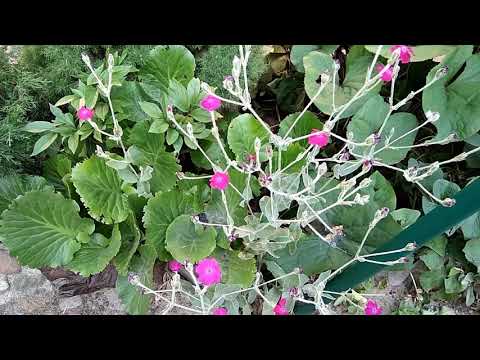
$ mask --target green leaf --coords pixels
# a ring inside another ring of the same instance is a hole
[[[52,186],[48,185],[47,181],[43,178],[38,176],[16,175],[11,175],[0,178],[0,214],[9,207],[9,206],[17,197],[22,196],[27,192],[35,190],[54,191]]]
[[[73,155],[76,151],[79,143],[79,137],[78,133],[76,133],[74,134],[68,138],[68,146]]]
[[[82,199],[83,202],[88,209],[91,216],[95,219],[108,224],[121,222],[126,219],[130,211],[127,195],[122,190],[122,181],[115,170],[107,166],[103,160],[93,155],[92,157],[76,165],[72,172],[72,178],[74,185]]]
[[[55,128],[55,126],[52,122],[42,121],[33,121],[35,122],[31,122],[26,125],[25,124],[24,131],[26,131],[32,133],[39,133],[51,130]]]
[[[376,95],[370,98],[359,110],[348,124],[347,131],[353,134],[352,140],[357,143],[365,141],[367,137],[379,131],[389,110],[388,104],[384,102],[383,97]],[[415,115],[408,113],[395,113],[389,117],[382,131],[380,142],[376,145],[375,149],[378,150],[384,147],[387,136],[393,135],[390,140],[390,143],[396,139],[417,127],[417,121]],[[394,164],[399,162],[405,158],[409,150],[407,147],[406,149],[386,149],[375,155],[375,158],[387,164]],[[397,147],[411,146],[414,143],[417,131],[415,131],[392,144],[392,146]],[[369,154],[371,146],[355,146],[349,145],[350,151],[365,156]]]
[[[172,145],[178,139],[179,135],[178,131],[176,129],[170,128],[167,131],[166,137],[166,141],[168,145]]]
[[[209,112],[201,108],[197,108],[190,112],[190,116],[197,121],[201,122],[202,123],[209,123],[213,120],[211,120],[211,116]]]
[[[477,266],[478,271],[480,272],[480,238],[475,238],[477,239],[471,239],[467,241],[465,246],[463,250],[468,261]]]
[[[314,113],[307,111],[302,116],[298,121],[288,136],[292,138],[302,137],[311,133],[314,128],[319,130],[323,129],[323,124]],[[278,135],[284,137],[287,132],[291,126],[297,118],[301,113],[297,112],[289,115],[282,120],[280,124]],[[308,145],[308,141],[307,139],[301,140],[297,143],[306,148]]]
[[[430,270],[435,270],[443,268],[444,264],[444,257],[439,255],[435,251],[431,250],[428,249],[424,254],[420,256],[420,258]]]
[[[314,51],[318,51],[323,53],[329,55],[335,51],[338,45],[293,45],[290,54],[290,59],[297,71],[304,73],[305,71],[303,63],[303,58],[311,52]]]
[[[58,189],[63,189],[65,186],[62,180],[66,175],[71,173],[72,165],[71,161],[66,155],[62,154],[57,154],[54,156],[49,158],[43,162],[43,176]]]
[[[250,154],[255,154],[254,142],[257,137],[260,139],[263,145],[267,145],[269,138],[269,133],[259,122],[253,115],[247,114],[242,114],[233,119],[229,125],[227,138],[228,144],[230,148],[236,156],[236,160],[243,161]]]
[[[169,128],[169,124],[167,123],[163,120],[155,120],[151,125],[148,132],[150,133],[161,134],[165,133],[167,130],[171,130]],[[168,142],[168,137],[167,140]]]
[[[298,155],[304,152],[306,150],[298,143],[293,143],[288,146],[286,150],[282,152],[281,161],[281,168],[287,170],[283,170],[285,174],[298,174],[302,168],[306,163],[306,156],[301,160],[297,162],[290,166],[289,165],[296,161]],[[274,151],[272,161],[272,165],[273,169],[278,169],[278,151]]]
[[[129,141],[133,146],[128,150],[132,155],[134,164],[141,166],[152,166],[154,170],[150,182],[151,191],[154,193],[158,191],[167,191],[174,187],[178,179],[176,173],[182,169],[177,163],[176,159],[172,153],[168,153],[164,151],[165,148],[163,135],[148,133],[148,125],[145,121],[141,123],[137,123],[130,134]]]
[[[426,291],[429,292],[432,290],[441,288],[442,287],[444,283],[444,279],[446,275],[444,267],[443,269],[439,269],[431,271],[426,271],[420,275],[419,279],[421,287]]]
[[[204,229],[199,226],[197,227],[192,221],[191,216],[187,215],[179,215],[168,227],[166,233],[166,248],[176,260],[182,262],[187,260],[194,263],[210,255],[216,247],[216,230],[212,227],[207,227]]]
[[[117,292],[122,302],[127,313],[131,315],[142,315],[148,313],[153,296],[150,294],[142,294],[141,290],[137,287],[132,285],[128,282],[128,276],[124,276],[118,276],[116,286]],[[135,255],[132,259],[130,269],[130,271],[138,275],[141,283],[150,288],[153,288],[153,269],[157,255],[153,247],[149,245],[142,245],[139,249],[140,255]]]
[[[276,252],[278,259],[273,259],[286,273],[290,272],[299,266],[304,272],[308,276],[321,273],[325,271],[338,268],[345,263],[350,260],[350,256],[340,249],[331,247],[327,243],[316,236],[310,236],[304,235],[297,243],[296,249],[285,248]]]
[[[480,54],[472,55],[472,45],[458,46],[454,52],[449,53],[441,63],[430,71],[427,77],[427,82],[432,80],[440,66],[448,66],[448,71],[447,75],[437,81],[423,92],[422,104],[424,111],[435,111],[440,113],[440,119],[433,124],[437,129],[438,133],[433,140],[441,140],[454,133],[462,140],[470,137],[480,130],[480,88],[476,85],[480,80]],[[466,66],[461,74],[455,78],[456,74],[461,70],[466,61]]]
[[[75,99],[77,97],[74,95],[67,95],[58,100],[55,104],[56,107],[58,107],[69,103]]]
[[[412,209],[404,208],[400,209],[398,209],[392,212],[391,213],[392,218],[400,224],[403,229],[404,229],[415,223],[418,218],[420,217],[421,213],[420,211]]]
[[[427,60],[431,59],[448,54],[455,50],[456,46],[452,45],[424,45],[420,46],[412,46],[413,54],[409,62],[418,62]],[[381,50],[380,55],[385,58],[390,58],[392,54],[390,50],[392,45],[384,45]],[[365,48],[369,51],[375,54],[377,51],[378,45],[365,45]]]
[[[358,91],[362,88],[370,65],[373,59],[372,55],[367,53],[363,53],[360,46],[353,46],[347,57],[345,78],[342,84],[339,83],[339,76],[336,76],[335,95],[335,104],[337,108],[349,102]],[[317,81],[323,72],[328,71],[331,77],[333,76],[334,63],[332,57],[323,53],[314,50],[304,57],[305,77],[305,91],[310,98],[314,97],[318,91],[320,85]],[[333,90],[332,79],[319,96],[315,98],[314,103],[321,111],[327,114],[332,114],[332,94]],[[381,86],[375,86],[368,94],[353,102],[345,112],[340,116],[343,118],[351,116],[373,95],[379,92]]]
[[[93,108],[95,107],[98,97],[97,87],[96,89],[96,87],[89,86],[85,88],[85,106],[92,109]]]
[[[204,140],[200,142],[200,145],[207,155],[213,162],[221,167],[225,167],[227,164],[223,154],[220,147],[216,141]],[[198,167],[209,170],[212,169],[212,165],[210,163],[200,151],[196,150],[197,151],[191,151],[190,154],[193,163]],[[228,147],[227,149],[224,144],[224,149],[228,152]]]
[[[187,91],[186,87],[182,85],[179,81],[172,79],[170,82],[169,93],[169,97],[172,104],[177,108],[183,112],[188,112],[190,108],[190,100]]]
[[[195,60],[192,54],[182,45],[172,45],[168,46],[158,46],[151,51],[149,55],[139,73],[142,78],[149,83],[158,87],[162,92],[167,93],[172,79],[179,81],[182,85],[187,86],[188,82],[193,78],[195,67]]]
[[[153,198],[149,199],[144,211],[143,223],[146,230],[145,238],[146,242],[154,247],[160,259],[165,261],[170,259],[171,257],[165,249],[165,239],[167,228],[179,215],[191,215],[194,213],[193,204],[193,196],[184,193],[176,190],[162,193],[157,193]]]
[[[84,219],[79,216],[79,207],[74,201],[66,199],[61,195],[48,190],[41,191],[33,190],[16,199],[9,208],[3,212],[0,222],[0,239],[8,248],[12,256],[18,257],[21,264],[37,268],[44,266],[49,266],[53,267],[65,265],[71,261],[74,255],[80,248],[80,244],[76,239],[77,235],[82,232],[89,234],[93,233],[95,227],[92,219]]]
[[[458,280],[457,277],[449,277],[444,280],[445,293],[450,294],[458,294],[464,291],[465,289],[462,285]]]
[[[164,118],[163,113],[161,109],[155,103],[147,102],[140,102],[139,104],[141,108],[146,114],[152,118],[157,119]]]
[[[229,284],[241,285],[242,288],[246,288],[250,287],[255,279],[256,269],[256,262],[255,258],[245,260],[238,257],[238,251],[230,251],[217,248],[213,254],[213,255],[220,263],[222,270],[222,283]]]
[[[49,146],[53,144],[53,142],[57,139],[58,135],[57,133],[47,133],[39,138],[36,142],[33,150],[31,156],[35,156],[46,150]]]
[[[118,253],[113,260],[113,264],[114,264],[119,274],[125,276],[127,275],[130,262],[138,247],[140,242],[141,234],[133,214],[131,214],[126,221],[120,224],[120,232],[122,235],[122,243],[120,249]]]
[[[432,240],[431,240],[425,244],[425,246],[436,252],[439,255],[443,257],[446,255],[446,248],[448,240],[445,236],[441,235],[442,236],[438,236]]]
[[[146,96],[140,84],[134,81],[125,81],[122,86],[112,88],[112,101],[114,109],[122,114],[122,117],[134,122],[140,122],[146,120],[148,117],[142,109],[140,105],[144,100]]]
[[[466,219],[461,225],[461,229],[465,238],[465,239],[469,239],[476,238],[480,237],[480,213],[475,213],[475,214]]]
[[[103,271],[118,252],[122,243],[121,238],[121,234],[118,227],[118,224],[115,224],[112,233],[108,246],[103,246],[91,242],[83,245],[78,252],[76,252],[71,262],[67,266],[68,269],[80,274],[82,276],[87,277],[100,272]]]

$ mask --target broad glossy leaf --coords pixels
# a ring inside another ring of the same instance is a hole
[[[158,87],[162,92],[167,93],[170,84],[170,80],[175,79],[185,86],[187,86],[188,82],[193,78],[195,67],[195,59],[188,49],[181,45],[171,45],[169,46],[158,46],[151,51],[149,55],[139,73],[141,77],[149,83]]]
[[[323,112],[327,114],[332,114],[332,99],[333,87],[332,82],[334,65],[332,57],[323,53],[314,50],[304,57],[305,77],[305,91],[310,98],[313,98],[318,91],[321,83],[317,82],[323,72],[328,71],[332,79],[319,96],[315,99],[314,104]],[[335,103],[336,107],[346,104],[361,89],[364,84],[368,69],[373,59],[373,55],[362,51],[361,46],[353,46],[347,57],[345,78],[342,84],[339,83],[339,77],[336,75],[335,96]],[[379,92],[381,86],[376,86],[366,95],[353,102],[340,118],[348,117],[352,115],[373,95]]]
[[[141,290],[128,282],[128,276],[119,275],[117,279],[116,288],[118,294],[127,313],[131,315],[143,315],[148,313],[151,302],[154,297],[150,294],[142,294]],[[134,273],[139,276],[141,283],[150,288],[153,288],[153,269],[157,255],[153,247],[149,245],[142,245],[139,249],[140,255],[135,255],[132,259],[129,271]]]
[[[71,261],[74,255],[81,247],[76,237],[81,233],[92,234],[95,227],[92,219],[84,219],[79,216],[79,205],[72,200],[67,200],[61,195],[48,190],[41,191],[33,190],[16,199],[9,208],[3,212],[0,222],[0,239],[8,248],[12,256],[16,256],[22,265],[33,267],[49,266],[53,267],[65,265]]]
[[[114,109],[122,114],[122,117],[134,122],[138,122],[146,120],[148,117],[142,109],[140,103],[144,101],[146,97],[142,88],[138,82],[132,81],[125,81],[122,86],[112,88],[112,101]]]
[[[480,80],[480,54],[472,55],[472,45],[458,46],[454,52],[449,53],[441,63],[430,71],[427,77],[427,82],[432,80],[440,66],[448,66],[448,71],[447,75],[437,81],[423,92],[422,104],[424,111],[435,111],[440,113],[440,119],[433,124],[437,129],[438,133],[433,140],[441,140],[454,133],[462,140],[470,137],[480,130],[480,89],[477,84]],[[458,77],[456,76],[466,62],[466,66]]]
[[[250,287],[255,279],[256,269],[256,262],[255,258],[245,260],[238,257],[238,252],[236,251],[225,250],[217,248],[213,254],[213,257],[219,261],[222,269],[222,283],[227,284],[232,284],[241,285],[241,287],[246,288]]]
[[[352,140],[358,143],[363,141],[371,135],[379,131],[388,113],[389,107],[380,95],[375,95],[370,98],[359,110],[348,124],[347,131],[353,134]],[[417,127],[417,121],[415,115],[408,113],[395,113],[389,117],[382,132],[380,141],[374,149],[378,150],[385,146],[386,137],[389,136],[394,128],[391,142]],[[410,149],[386,149],[375,155],[375,158],[387,164],[394,164],[399,162],[405,158]],[[417,131],[415,131],[391,145],[397,147],[411,146],[414,143]],[[350,150],[354,153],[362,155],[368,155],[372,146],[355,146],[349,145]]]
[[[182,262],[187,260],[194,263],[210,255],[216,247],[216,232],[214,228],[209,226],[204,229],[200,226],[196,226],[192,221],[191,216],[187,215],[180,215],[167,227],[166,236],[166,250],[168,250],[176,260]]]
[[[308,55],[312,51],[318,51],[323,53],[329,55],[335,51],[338,45],[293,45],[290,54],[290,59],[297,71],[301,72],[305,72],[303,61],[304,56]]]
[[[9,207],[9,206],[17,197],[21,196],[30,191],[37,190],[54,191],[53,187],[48,184],[46,180],[42,177],[38,176],[16,175],[11,175],[0,178],[0,214]]]
[[[178,216],[186,214],[191,216],[194,212],[194,202],[193,196],[189,195],[177,190],[170,190],[172,191],[161,193],[157,193],[153,198],[149,199],[144,211],[143,223],[146,230],[145,239],[146,237],[146,244],[152,245],[155,249],[160,259],[165,261],[171,259],[170,255],[165,249],[165,239],[167,228]]]
[[[104,160],[94,156],[76,165],[72,172],[72,178],[74,185],[82,199],[83,202],[88,209],[90,215],[95,219],[107,223],[116,223],[124,221],[131,212],[128,201],[128,197],[122,190],[122,182],[116,171],[106,165]]]
[[[120,248],[122,242],[121,240],[122,236],[119,230],[118,224],[115,224],[112,233],[108,246],[102,246],[91,241],[87,244],[83,244],[79,251],[75,253],[72,261],[67,265],[68,269],[80,274],[82,276],[87,277],[100,272],[104,270],[110,262],[117,254]]]
[[[468,240],[463,250],[468,261],[469,261],[476,266],[477,266],[479,272],[480,270],[480,238],[475,238],[477,239],[472,239]]]
[[[269,134],[266,130],[253,115],[247,114],[242,114],[233,119],[229,126],[227,138],[229,147],[235,154],[237,160],[244,161],[249,154],[255,154],[254,142],[257,137],[260,139],[263,146],[267,144],[269,139]]]
[[[292,138],[302,137],[311,133],[314,128],[319,130],[323,129],[323,124],[313,112],[307,111],[302,116],[297,122],[295,126],[291,131],[288,136]],[[283,137],[297,118],[301,113],[297,112],[289,115],[282,120],[280,124],[278,135]],[[305,139],[300,141],[297,143],[306,148],[308,145],[308,141],[309,140]]]
[[[44,135],[39,138],[36,142],[33,150],[31,156],[35,156],[46,150],[49,146],[50,147],[57,138],[59,134],[51,132]]]
[[[298,267],[302,269],[306,275],[312,275],[321,273],[325,271],[338,268],[349,260],[350,256],[338,248],[334,248],[316,236],[309,236],[305,235],[297,242],[295,250],[290,246],[276,252],[279,258],[273,260],[287,273],[292,271]]]

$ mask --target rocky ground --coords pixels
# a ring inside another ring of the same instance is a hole
[[[121,302],[115,291],[114,286],[116,275],[108,272],[93,281],[84,279],[63,270],[54,269],[49,271],[21,267],[4,246],[0,243],[0,315],[125,315]],[[372,294],[377,294],[381,296],[375,298],[384,309],[384,314],[394,313],[398,308],[400,301],[414,297],[415,293],[409,272],[385,272],[377,275],[373,281],[374,285],[365,290]],[[432,311],[423,313],[440,314],[475,314],[476,312],[460,303],[453,307],[449,304],[439,304],[431,304]],[[165,303],[154,303],[151,308],[151,314],[161,314],[165,307]],[[156,272],[156,282],[159,286],[165,280],[163,268],[159,268]],[[174,315],[191,315],[191,313],[175,307],[169,314]],[[343,314],[352,313],[345,307],[336,307],[336,312]],[[188,299],[178,299],[180,304],[188,306]],[[99,289],[102,285],[107,287]]]

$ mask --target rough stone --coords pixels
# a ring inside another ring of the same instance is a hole
[[[84,302],[84,306],[82,311],[82,315],[123,315],[127,313],[123,309],[120,298],[119,298],[115,289],[110,288],[108,289],[103,289],[89,294],[81,295]]]
[[[10,256],[8,251],[4,249],[0,249],[0,274],[12,274],[17,273],[21,271],[21,268],[16,259]]]
[[[83,300],[81,296],[72,296],[74,297],[60,298],[59,301],[59,309],[61,314],[70,315],[78,315],[82,314],[83,306]]]
[[[6,275],[2,274],[0,274],[0,293],[4,292],[10,288]]]
[[[7,279],[9,286],[9,290],[0,294],[0,314],[53,314],[57,312],[56,303],[56,291],[52,285],[42,274],[39,270],[24,267],[21,272],[7,275]]]

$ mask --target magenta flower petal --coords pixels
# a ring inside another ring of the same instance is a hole
[[[393,76],[393,70],[389,64],[386,71],[381,75],[381,79],[386,82],[390,82],[392,80]],[[378,64],[376,67],[377,72],[379,72],[379,73],[386,67],[382,64]]]
[[[318,129],[312,129],[312,131],[308,138],[308,143],[311,145],[317,146],[321,148],[325,147],[328,144],[329,140],[329,135],[327,132],[316,130]]]
[[[220,282],[222,274],[221,268],[219,264],[215,258],[207,258],[198,262],[198,263],[195,269],[196,275],[197,273],[198,281],[202,284],[208,286],[216,284]]]
[[[273,311],[275,315],[289,315],[289,313],[286,307],[286,301],[288,301],[284,298],[280,298],[280,299],[277,304],[274,308]]]
[[[411,47],[404,45],[393,45],[390,49],[391,52],[393,52],[397,50],[398,49],[400,49],[400,60],[402,64],[406,64],[410,62],[411,58],[412,55],[413,57],[413,50]]]
[[[173,272],[177,272],[181,270],[183,268],[183,264],[175,260],[172,260],[168,262],[168,266],[169,270]]]
[[[83,106],[77,112],[77,117],[78,117],[80,121],[85,121],[90,120],[93,118],[94,114],[94,110]]]
[[[374,300],[368,300],[368,301],[365,307],[364,311],[366,315],[381,315],[383,310]]]
[[[214,111],[220,107],[221,105],[221,100],[218,98],[212,95],[208,95],[200,101],[200,107],[207,111]]]
[[[225,308],[222,307],[214,309],[213,313],[211,314],[215,315],[219,315],[221,316],[228,315],[228,310]]]
[[[224,190],[229,184],[229,177],[228,173],[220,172],[215,172],[213,176],[210,179],[209,183],[212,188],[220,190]]]

